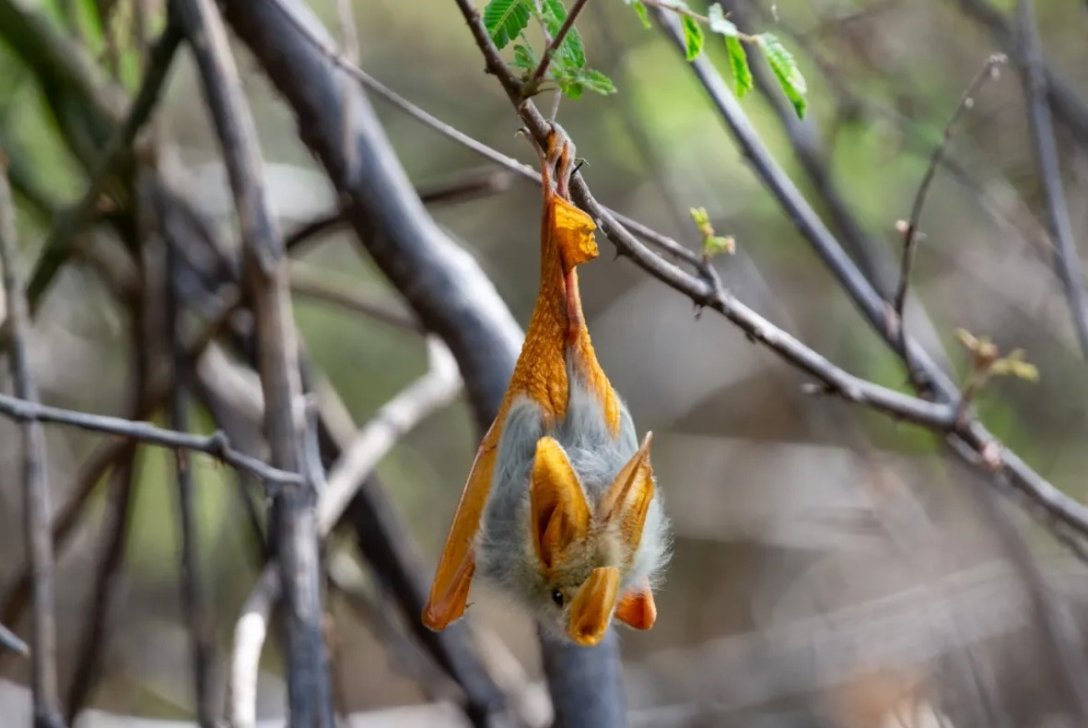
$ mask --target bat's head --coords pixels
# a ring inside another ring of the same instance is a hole
[[[645,527],[653,505],[655,487],[650,457],[651,437],[649,433],[636,453],[623,466],[608,487],[592,503],[569,457],[558,441],[548,436],[537,441],[530,477],[530,508],[529,527],[532,555],[536,560],[531,598],[542,622],[580,645],[594,645],[603,638],[613,617],[642,630],[652,626],[656,613],[648,579],[663,559],[665,543],[646,543],[651,539],[664,540],[663,518],[658,511],[652,528]]]

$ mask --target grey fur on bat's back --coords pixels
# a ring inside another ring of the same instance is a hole
[[[547,435],[554,437],[564,449],[582,485],[592,513],[620,470],[638,450],[639,443],[633,422],[625,406],[620,402],[620,432],[615,439],[608,430],[601,406],[568,358],[569,398],[566,417],[551,431],[545,431],[541,406],[529,397],[520,397],[512,403],[505,422],[495,466],[490,494],[477,540],[476,559],[479,573],[535,611],[544,624],[562,629],[562,614],[551,604],[548,587],[542,579],[538,558],[528,537],[530,513],[529,481],[537,440]],[[621,593],[643,578],[655,582],[668,556],[667,522],[659,489],[655,487],[641,541],[630,569],[623,573]]]

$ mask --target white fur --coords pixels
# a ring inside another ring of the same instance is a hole
[[[584,382],[568,356],[569,398],[566,417],[550,431],[546,431],[540,405],[526,396],[513,402],[504,424],[489,497],[475,548],[478,572],[531,609],[543,623],[563,635],[567,610],[552,603],[551,593],[558,585],[570,600],[572,588],[582,583],[595,566],[621,566],[621,594],[646,578],[655,584],[668,558],[668,526],[659,489],[655,488],[639,546],[630,564],[614,564],[605,538],[576,560],[571,570],[558,576],[559,585],[547,581],[529,535],[530,504],[529,481],[537,440],[548,434],[562,445],[582,485],[590,509],[593,513],[617,474],[637,451],[639,443],[633,423],[625,406],[620,402],[620,429],[617,438],[609,432],[600,403]]]

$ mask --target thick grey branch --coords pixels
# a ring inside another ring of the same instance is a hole
[[[172,6],[177,13],[196,59],[204,92],[220,142],[242,234],[244,269],[256,319],[259,368],[265,401],[265,426],[274,466],[300,473],[303,462],[301,390],[294,325],[288,289],[283,241],[265,195],[262,163],[254,122],[244,96],[223,23],[212,0],[175,0]],[[291,726],[331,728],[333,719],[321,622],[322,615],[318,542],[313,510],[314,493],[311,487],[281,491],[274,504],[273,514],[277,560],[284,589],[288,671],[288,698]]]

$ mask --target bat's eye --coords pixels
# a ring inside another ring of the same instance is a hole
[[[552,600],[557,606],[562,607],[564,603],[564,597],[561,591],[557,589],[552,591],[551,596]]]

